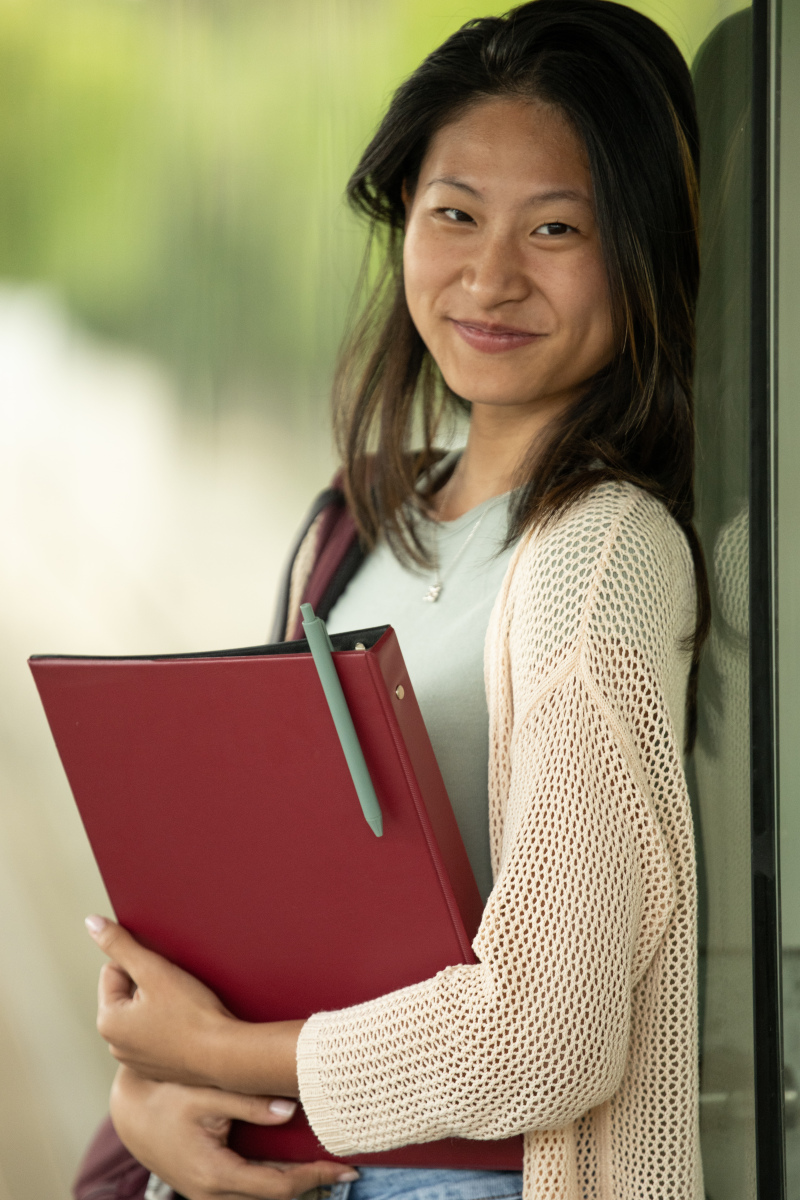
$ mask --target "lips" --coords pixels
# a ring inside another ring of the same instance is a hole
[[[473,348],[485,353],[501,353],[527,346],[542,338],[544,335],[504,326],[479,323],[449,318],[462,339]]]

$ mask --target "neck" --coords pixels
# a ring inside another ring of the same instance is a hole
[[[474,404],[467,443],[453,474],[448,482],[434,498],[434,509],[440,520],[453,520],[495,496],[504,495],[518,483],[517,471],[532,446],[555,415],[552,411],[534,412],[508,407]]]

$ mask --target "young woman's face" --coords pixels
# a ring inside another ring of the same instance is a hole
[[[438,132],[426,153],[413,197],[408,197],[404,254],[405,292],[413,321],[452,391],[477,404],[560,409],[576,396],[582,384],[612,359],[614,346],[607,280],[594,214],[592,184],[584,146],[561,114],[548,106],[500,97],[481,102]]]

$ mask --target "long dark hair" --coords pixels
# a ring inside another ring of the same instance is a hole
[[[663,30],[634,10],[608,0],[534,0],[499,16],[470,21],[432,53],[399,88],[347,186],[348,200],[382,238],[383,267],[343,353],[334,388],[334,416],[347,496],[363,542],[370,549],[383,534],[402,559],[424,564],[425,549],[406,515],[426,502],[417,490],[419,474],[437,460],[436,438],[449,407],[465,403],[448,390],[411,319],[405,299],[402,267],[403,185],[412,193],[428,146],[438,130],[484,99],[510,96],[553,105],[567,117],[586,146],[592,176],[596,214],[609,283],[618,350],[613,362],[588,382],[584,392],[533,447],[519,471],[517,497],[509,519],[509,542],[535,524],[548,521],[602,480],[629,480],[660,498],[686,534],[695,564],[698,604],[688,702],[688,745],[694,741],[697,662],[709,621],[708,583],[701,548],[694,526],[694,430],[692,384],[698,275],[698,131],[691,77],[680,52]]]

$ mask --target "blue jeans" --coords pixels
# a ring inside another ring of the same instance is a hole
[[[331,1189],[330,1200],[519,1200],[522,1192],[522,1172],[458,1169],[382,1167],[360,1167],[360,1179],[352,1183],[336,1184]]]
[[[303,1194],[300,1200],[521,1200],[522,1188],[522,1172],[460,1169],[360,1167],[360,1179],[354,1182],[315,1188]],[[144,1200],[184,1200],[156,1178],[152,1177]]]
[[[303,1194],[300,1200],[522,1200],[522,1172],[461,1169],[381,1167],[359,1167],[360,1178],[355,1182],[315,1188]],[[156,1188],[144,1200],[162,1200]],[[157,1181],[174,1200],[183,1200]]]

